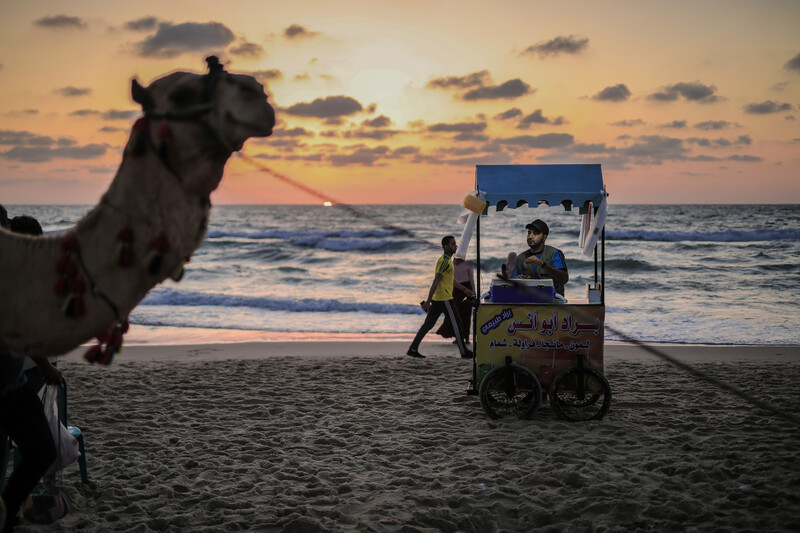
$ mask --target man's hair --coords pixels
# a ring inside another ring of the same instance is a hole
[[[0,206],[0,227],[8,227],[9,223],[9,221],[7,215],[7,211],[1,204]]]
[[[441,241],[442,247],[444,248],[451,239],[455,241],[455,237],[451,235],[446,235],[448,236],[443,237]]]
[[[41,236],[43,233],[41,226],[35,218],[27,215],[15,216],[10,221],[10,228],[12,232],[34,236]]]

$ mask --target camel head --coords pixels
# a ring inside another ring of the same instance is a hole
[[[176,72],[159,79],[144,87],[136,80],[132,80],[132,99],[141,105],[153,143],[159,145],[166,140],[170,145],[170,154],[162,155],[177,171],[200,157],[213,157],[224,163],[232,153],[241,149],[245,141],[251,137],[265,137],[271,135],[275,122],[275,114],[262,85],[251,76],[227,73],[214,56],[208,58],[209,72],[203,75],[185,72]]]

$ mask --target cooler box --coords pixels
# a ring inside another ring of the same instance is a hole
[[[492,279],[490,285],[490,298],[492,303],[518,303],[522,304],[531,303],[553,303],[555,292],[552,279],[524,279],[514,278],[514,285],[508,281],[499,279]]]

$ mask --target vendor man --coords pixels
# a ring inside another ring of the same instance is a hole
[[[553,280],[553,284],[556,292],[564,297],[564,285],[570,280],[565,259],[561,250],[545,244],[549,231],[548,225],[539,218],[527,225],[527,242],[529,249],[517,255],[516,266],[513,277],[536,279],[548,278]]]

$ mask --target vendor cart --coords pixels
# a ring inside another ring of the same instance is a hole
[[[473,316],[473,335],[474,355],[470,393],[479,395],[481,405],[491,418],[511,416],[529,419],[544,401],[548,401],[559,417],[572,421],[600,419],[608,412],[611,400],[611,388],[603,372],[605,302],[604,295],[605,200],[606,196],[600,165],[478,165],[476,171],[476,187],[479,197],[487,202],[481,216],[488,216],[491,206],[498,215],[505,209],[546,205],[576,212],[576,224],[581,224],[581,239],[586,254],[594,257],[594,282],[578,288],[573,280],[567,286],[568,301],[554,297],[550,280],[520,280],[493,273],[493,281]],[[480,258],[481,224],[478,216],[475,226],[477,270],[481,273]],[[476,294],[482,294],[481,281],[478,275]]]

